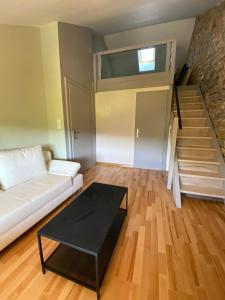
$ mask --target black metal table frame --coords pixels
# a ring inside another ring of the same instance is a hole
[[[94,290],[95,291],[96,291],[97,296],[97,300],[101,299],[100,298],[100,288],[99,269],[99,259],[98,254],[94,253],[93,253],[90,251],[85,250],[70,244],[65,243],[62,241],[57,240],[53,239],[50,237],[43,235],[38,232],[37,233],[38,248],[39,250],[40,259],[42,271],[43,274],[47,273],[46,272],[46,268],[43,253],[42,245],[41,240],[41,236],[45,237],[65,245],[79,251],[86,253],[86,254],[94,256],[95,260],[95,265],[96,283],[96,287]],[[128,189],[127,192],[125,196],[126,198],[126,203],[125,214],[127,217],[128,207]],[[81,284],[86,287],[93,290],[92,288],[76,280],[69,279],[76,283]],[[52,255],[57,248],[56,248],[50,256]],[[62,276],[64,275],[62,274],[61,274],[57,273]],[[110,262],[110,257],[109,260]]]

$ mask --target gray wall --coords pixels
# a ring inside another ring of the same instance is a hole
[[[94,53],[107,50],[106,44],[105,43],[104,37],[100,35],[93,35],[93,51]],[[107,56],[104,56],[103,60],[102,77],[105,78],[111,78],[113,75],[112,63],[110,58],[107,54]]]
[[[61,75],[62,77],[66,75],[81,85],[91,90],[92,89],[93,75],[92,50],[92,33],[89,29],[69,24],[58,22],[59,43],[59,47],[61,68]]]
[[[150,169],[159,170],[166,170],[167,151],[169,124],[170,108],[171,106],[170,91],[166,90],[159,91],[138,92],[136,98],[136,112],[135,129],[139,128],[139,138],[135,138],[134,157],[134,166],[138,168]]]
[[[93,59],[92,36],[92,31],[86,28],[81,27],[69,24],[59,22],[58,25],[59,43],[60,65],[61,70],[62,90],[64,106],[64,114],[65,112],[65,97],[64,76],[67,76],[81,86],[90,91],[91,101],[92,123],[93,145],[93,150],[92,159],[94,165],[96,160],[95,157],[95,139],[96,135],[95,124],[95,110],[94,101],[93,78]],[[65,121],[65,127],[66,125],[66,115],[64,115]],[[68,142],[67,147],[68,149]]]
[[[191,38],[195,23],[195,17],[190,19],[178,20],[176,21],[154,25],[139,28],[113,34],[108,35],[104,36],[106,43],[108,49],[113,49],[130,46],[141,44],[153,43],[157,41],[172,39],[176,39],[177,43],[177,50],[176,67],[182,67],[186,60]]]

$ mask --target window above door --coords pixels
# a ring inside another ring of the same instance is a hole
[[[138,58],[139,72],[143,72],[154,71],[155,69],[155,47],[150,48],[142,49],[138,50]]]

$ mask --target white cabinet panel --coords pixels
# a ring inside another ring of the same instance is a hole
[[[117,164],[133,165],[134,155],[134,136],[136,96],[136,92],[129,90],[117,91],[96,93],[96,155],[98,162],[116,163]]]

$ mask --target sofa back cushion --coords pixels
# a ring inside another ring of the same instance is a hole
[[[47,170],[42,150],[41,146],[36,146],[34,147],[27,148],[5,151],[0,151],[0,184],[2,189],[5,190],[16,185],[27,181],[33,178],[41,176],[47,173]]]

